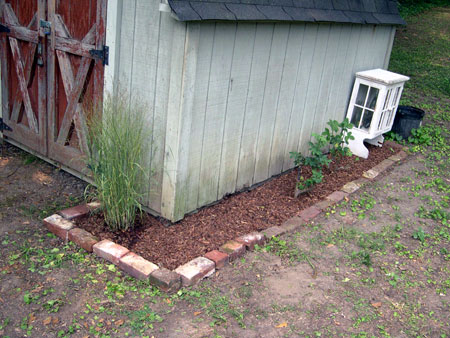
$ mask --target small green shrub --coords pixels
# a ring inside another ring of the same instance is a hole
[[[145,107],[136,100],[131,100],[126,94],[106,97],[103,103],[102,109],[95,109],[90,120],[88,134],[88,145],[89,153],[87,157],[87,165],[91,172],[95,187],[94,194],[101,204],[103,209],[105,221],[112,230],[126,230],[133,226],[137,213],[142,213],[140,201],[142,195],[141,188],[146,175],[141,164],[148,149],[148,134],[145,122]]]
[[[290,157],[294,160],[294,164],[299,167],[299,171],[297,187],[301,192],[305,192],[315,185],[322,182],[323,178],[323,167],[328,167],[332,160],[326,155],[327,146],[333,159],[338,156],[347,156],[351,154],[347,146],[349,141],[354,138],[349,130],[351,129],[352,125],[347,118],[341,123],[335,120],[331,120],[327,122],[330,128],[326,128],[321,134],[311,133],[314,140],[308,142],[310,156],[305,156],[298,152],[290,152]],[[308,179],[301,175],[301,166],[308,166],[312,169],[312,174]]]
[[[408,142],[417,145],[422,145],[427,146],[431,145],[433,140],[433,136],[431,134],[431,130],[428,129],[430,128],[424,127],[420,127],[420,128],[411,130],[411,136],[408,137]]]
[[[403,141],[403,137],[400,135],[392,131],[390,131],[383,135],[386,141],[387,140],[391,140],[398,143],[402,143]]]
[[[330,129],[326,128],[322,135],[326,137],[327,142],[330,146],[330,152],[333,156],[340,155],[349,155],[350,151],[346,145],[348,144],[349,140],[355,139],[349,131],[353,126],[346,117],[343,122],[339,123],[339,122],[335,120],[331,120],[326,123],[330,126]]]
[[[422,227],[419,227],[412,235],[413,238],[419,240],[420,242],[424,242],[427,235],[425,233]]]

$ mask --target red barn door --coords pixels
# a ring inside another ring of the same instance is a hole
[[[2,65],[3,113],[5,121],[13,130],[4,135],[44,156],[82,173],[85,167],[82,156],[86,151],[86,124],[89,117],[87,112],[102,101],[104,65],[103,55],[105,39],[106,0],[0,0],[3,12],[1,23],[10,31],[1,33],[2,55]]]
[[[43,155],[46,155],[46,85],[46,74],[44,62],[44,47],[39,38],[38,30],[40,20],[45,18],[45,6],[44,1],[28,0],[12,0],[6,2],[2,0],[0,4],[3,10],[1,22],[3,26],[3,31],[0,35],[1,46],[0,51],[2,74],[2,107],[4,123],[10,127],[12,131],[5,130],[4,135]]]
[[[104,66],[102,60],[94,57],[96,51],[100,54],[105,42],[105,28],[106,0],[48,0],[48,17],[52,27],[48,53],[48,76],[52,80],[48,82],[48,118],[49,128],[48,133],[49,157],[78,171],[82,171],[86,167],[80,155],[86,151],[86,125],[88,108],[95,107],[102,98]]]

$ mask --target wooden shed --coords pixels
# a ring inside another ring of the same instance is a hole
[[[289,151],[305,151],[312,132],[321,132],[328,119],[344,119],[355,72],[375,68],[387,68],[396,26],[404,23],[397,12],[396,1],[384,0],[215,0],[207,1],[171,0],[167,2],[156,0],[0,0],[1,12],[2,103],[3,121],[13,129],[4,133],[6,139],[74,172],[83,173],[83,162],[79,160],[83,150],[84,101],[98,99],[103,91],[114,92],[119,84],[129,92],[144,99],[148,106],[148,125],[152,130],[152,149],[147,162],[152,174],[147,186],[145,204],[151,211],[173,221],[179,220],[187,213],[292,168]]]

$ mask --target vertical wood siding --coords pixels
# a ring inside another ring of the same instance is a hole
[[[167,13],[159,11],[159,0],[118,0],[119,10],[114,73],[120,87],[144,100],[147,107],[147,122],[152,131],[151,146],[146,161],[150,177],[144,189],[147,193],[145,203],[150,209],[172,220],[179,220],[184,214],[291,168],[293,164],[289,156],[290,151],[298,150],[305,152],[312,132],[321,132],[329,119],[343,120],[355,73],[361,70],[386,66],[394,31],[392,27],[337,24],[231,23],[179,23]]]
[[[187,163],[180,163],[178,170],[187,170],[186,182],[179,182],[183,187],[180,191],[184,205],[185,213],[219,199],[228,194],[262,181],[294,166],[288,152],[297,150],[305,153],[312,132],[321,132],[329,119],[343,120],[355,72],[372,68],[385,67],[392,40],[392,27],[384,26],[332,24],[236,23],[206,23],[200,25],[200,32],[191,123]]]
[[[144,204],[157,213],[161,213],[163,179],[164,173],[166,128],[169,99],[169,92],[171,71],[174,47],[174,40],[181,41],[181,46],[177,46],[176,55],[180,59],[178,63],[183,63],[184,39],[175,39],[181,34],[185,34],[186,24],[178,22],[171,17],[169,13],[159,11],[160,0],[119,0],[119,4],[117,24],[116,51],[114,70],[114,85],[118,85],[119,89],[128,93],[137,98],[145,104],[147,110],[146,121],[151,133],[148,140],[149,148],[145,161],[148,171],[149,177],[143,189],[145,194]]]

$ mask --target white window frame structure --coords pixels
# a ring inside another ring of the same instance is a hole
[[[349,141],[349,147],[352,153],[360,157],[367,158],[369,153],[364,144],[366,142],[381,147],[384,140],[383,134],[391,130],[395,118],[395,114],[403,91],[404,83],[409,80],[409,77],[380,69],[375,69],[356,73],[356,77],[346,116],[354,125],[351,131],[355,139]],[[362,104],[357,101],[361,86],[366,86],[368,87]],[[375,105],[368,101],[372,88],[378,89]],[[372,112],[372,117],[369,126],[364,127],[364,122],[367,112]],[[357,121],[352,120],[358,108],[361,109],[361,115]]]

